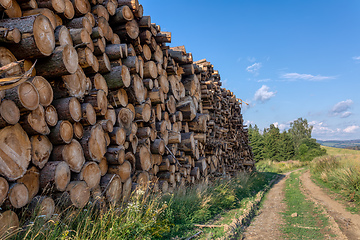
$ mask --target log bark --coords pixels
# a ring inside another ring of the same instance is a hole
[[[72,206],[76,207],[77,208],[81,208],[85,207],[88,202],[90,198],[90,191],[85,181],[73,181],[71,182],[70,182],[66,189],[66,191],[59,196],[58,201],[59,205],[65,208]]]
[[[29,199],[29,192],[25,184],[21,183],[11,183],[9,186],[8,199],[12,207],[16,208],[17,209],[23,207],[28,203]]]
[[[97,114],[98,115],[103,116],[105,115],[107,111],[108,101],[106,95],[106,93],[102,90],[94,90],[90,92],[89,95],[85,96],[84,101],[85,103],[89,103],[93,106],[95,111]]]
[[[37,0],[38,7],[41,8],[46,8],[51,10],[57,13],[63,13],[65,10],[65,4],[64,0]]]
[[[0,21],[0,26],[7,28],[15,28],[19,29],[23,36],[21,41],[17,44],[10,45],[8,46],[12,53],[19,59],[39,58],[51,55],[55,47],[55,41],[54,30],[52,25],[48,18],[43,15],[33,15],[24,17],[4,19]],[[28,37],[24,36],[28,33]]]
[[[56,48],[51,56],[43,59],[39,61],[36,65],[36,70],[39,75],[50,78],[51,77],[59,77],[65,75],[73,74],[76,72],[78,64],[78,56],[77,52],[73,46],[69,45],[64,45]]]
[[[21,183],[25,185],[28,191],[28,203],[36,196],[39,190],[40,186],[40,181],[39,177],[40,173],[38,169],[34,166],[27,170],[27,171],[23,177],[17,180],[17,183]]]
[[[50,219],[53,215],[55,211],[55,204],[54,200],[50,197],[44,196],[35,196],[31,201],[28,206],[28,211],[37,216],[41,216],[42,217],[46,220]]]
[[[122,25],[118,25],[118,26],[114,28],[114,32],[119,35],[120,38],[123,39],[133,40],[137,38],[139,35],[139,28],[138,24],[136,20],[132,20]]]
[[[51,128],[49,136],[48,136],[50,141],[55,145],[64,144],[70,143],[72,141],[74,133],[72,124],[68,121],[66,120],[60,120],[55,127]]]
[[[73,97],[67,97],[69,98],[58,99],[53,101],[52,105],[57,109],[58,114],[58,118],[62,120],[67,120],[71,122],[78,122],[80,121],[82,116],[81,105],[77,98]]]
[[[109,146],[105,155],[105,156],[107,160],[108,164],[119,165],[123,164],[123,163],[125,159],[125,150],[123,146]]]
[[[140,145],[137,150],[136,155],[135,153],[136,161],[136,169],[145,171],[149,171],[152,165],[152,156],[149,148],[143,145]]]
[[[84,103],[80,105],[82,106],[81,107],[82,115],[81,123],[86,126],[90,125],[94,125],[96,122],[96,113],[94,107],[89,103]]]
[[[128,97],[127,93],[125,89],[120,89],[116,91],[109,94],[109,100],[112,106],[116,108],[121,107],[126,107],[128,104]]]
[[[119,66],[117,67],[113,67],[111,72],[103,75],[107,83],[109,89],[112,90],[118,89],[122,87],[129,87],[131,82],[130,72],[126,66]]]
[[[118,24],[125,23],[134,19],[134,16],[131,10],[127,5],[120,6],[122,7],[117,8],[115,14],[109,19],[112,21],[110,21],[112,25],[116,25]]]
[[[46,135],[50,133],[50,130],[46,122],[45,117],[45,112],[44,108],[40,105],[39,104],[38,108],[32,111],[28,114],[23,115],[20,120],[20,122],[26,132],[30,135],[42,134]]]

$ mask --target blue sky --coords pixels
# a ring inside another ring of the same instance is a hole
[[[172,31],[172,46],[185,45],[187,51],[192,53],[195,60],[206,58],[220,73],[224,87],[234,92],[237,96],[250,104],[242,109],[245,122],[258,125],[261,130],[274,122],[281,130],[288,128],[290,122],[300,117],[306,118],[314,127],[313,137],[322,140],[339,140],[360,139],[360,1],[356,0],[337,1],[331,0],[279,0],[275,1],[255,0],[224,1],[202,0],[191,1],[185,0],[178,1],[140,0],[144,8],[144,15],[150,15],[153,21],[161,26],[162,31]]]

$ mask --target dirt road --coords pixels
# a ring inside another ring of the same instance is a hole
[[[323,206],[324,212],[329,218],[329,224],[330,222],[332,232],[336,234],[338,239],[360,239],[360,215],[352,214],[347,211],[343,205],[330,198],[322,189],[312,182],[310,178],[310,172],[306,171],[301,176],[302,189],[304,194],[318,205]],[[286,205],[283,201],[285,196],[284,192],[285,188],[285,182],[290,173],[288,173],[281,176],[277,183],[275,183],[269,192],[259,213],[252,222],[250,226],[245,230],[244,239],[285,239],[280,230],[280,227],[283,222],[282,215],[280,214],[286,210]]]

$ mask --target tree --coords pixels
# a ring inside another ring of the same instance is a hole
[[[265,150],[265,157],[276,161],[280,161],[281,159],[280,150],[279,152],[280,146],[280,130],[273,124],[271,124],[269,130],[268,128],[264,134]]]
[[[304,138],[305,139],[310,139],[313,127],[314,126],[309,126],[309,125],[306,119],[300,118],[299,118],[293,122],[290,123],[290,127],[289,132],[293,140],[295,148],[295,150],[298,150],[300,145]]]
[[[254,160],[256,161],[263,160],[264,158],[264,140],[262,135],[260,134],[259,129],[255,123],[254,129],[250,124],[249,128],[249,132],[250,146],[252,147],[252,151],[254,156]]]
[[[291,159],[293,158],[295,154],[295,150],[294,143],[289,133],[285,130],[280,136],[280,153],[281,159],[286,161]]]

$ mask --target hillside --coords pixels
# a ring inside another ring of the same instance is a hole
[[[360,139],[355,139],[357,140],[347,140],[343,141],[339,140],[326,140],[328,141],[317,140],[317,142],[324,146],[339,148],[347,148],[351,147],[360,146]]]

